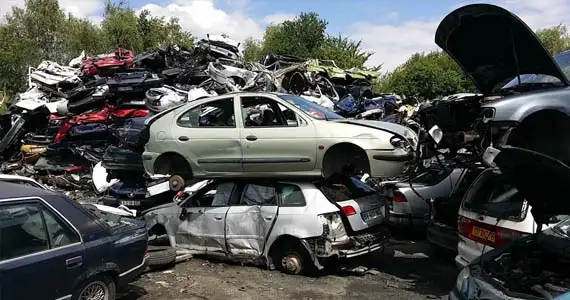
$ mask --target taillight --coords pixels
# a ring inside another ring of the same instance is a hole
[[[392,196],[392,201],[395,202],[403,203],[407,202],[407,200],[405,196],[403,194],[399,193],[394,193],[393,198]]]
[[[347,206],[343,206],[342,209],[343,213],[348,217],[349,216],[357,214],[355,208],[349,205]]]
[[[499,247],[511,241],[519,239],[529,234],[526,233],[491,225],[460,216],[458,219],[458,233],[466,237],[471,240],[490,246],[494,248]]]

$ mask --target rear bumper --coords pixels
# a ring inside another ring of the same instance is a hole
[[[118,280],[117,282],[119,287],[124,286],[131,282],[143,273],[147,266],[148,266],[149,254],[146,254],[143,258],[143,260],[141,264],[133,268],[122,273],[118,276]]]
[[[459,239],[456,228],[451,227],[443,225],[429,221],[427,224],[426,237],[429,242],[433,244],[448,250],[455,252],[457,252],[457,247]]]
[[[390,210],[389,217],[389,224],[394,226],[403,227],[426,227],[426,221],[424,216],[414,216],[408,213],[398,213]]]
[[[375,252],[384,249],[389,240],[390,235],[388,229],[381,225],[379,225],[367,230],[363,230],[363,232],[358,232],[354,235],[350,236],[347,242],[341,243],[332,243],[328,240],[320,237],[308,243],[312,244],[313,250],[316,256],[320,258],[337,257],[343,259],[347,259],[356,257]]]
[[[154,164],[160,153],[149,152],[145,151],[142,155],[142,162],[144,169],[144,170],[149,176],[155,175],[154,172]]]

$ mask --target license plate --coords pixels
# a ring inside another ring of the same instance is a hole
[[[377,218],[382,215],[382,208],[377,208],[361,213],[362,219],[366,222]]]
[[[491,231],[481,228],[474,226],[472,229],[472,235],[479,238],[487,240],[493,242],[495,242],[495,232]]]
[[[121,91],[130,91],[134,89],[131,87],[118,87],[118,89],[116,90]]]
[[[121,204],[127,206],[139,206],[141,205],[141,201],[136,201],[124,200],[126,201],[121,200]]]

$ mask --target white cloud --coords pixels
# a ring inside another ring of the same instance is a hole
[[[189,30],[197,37],[201,37],[208,33],[213,34],[227,34],[233,39],[239,41],[243,40],[249,37],[261,38],[263,34],[263,29],[258,22],[248,16],[242,11],[237,10],[232,12],[227,12],[216,7],[213,0],[178,0],[173,3],[164,6],[155,4],[147,4],[140,8],[140,10],[147,9],[155,16],[177,17],[181,25],[184,29]],[[243,6],[243,2],[238,1],[239,6]]]
[[[100,15],[104,4],[103,0],[59,0],[59,5],[66,13],[70,13],[77,17],[86,18],[96,22],[101,19]],[[0,12],[1,18],[3,21],[6,14],[11,12],[11,8],[15,6],[23,8],[25,5],[25,0],[0,0]]]
[[[444,15],[428,20],[417,20],[405,21],[394,24],[357,23],[350,26],[347,32],[353,39],[362,40],[363,46],[367,49],[375,52],[367,64],[371,65],[384,64],[384,70],[389,71],[405,61],[414,52],[428,51],[438,49],[434,42],[435,31]],[[491,2],[510,10],[516,14],[532,28],[537,29],[553,26],[561,23],[570,25],[570,2],[566,0],[500,0]],[[461,3],[461,5],[454,5],[446,14],[459,7],[469,3]]]
[[[297,16],[294,14],[280,13],[282,14],[274,14],[264,17],[263,22],[267,24],[279,24],[285,21],[290,20],[292,20]]]

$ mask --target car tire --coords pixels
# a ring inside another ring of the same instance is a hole
[[[98,299],[95,295],[100,293],[104,293],[103,299],[108,300],[115,300],[116,296],[116,285],[114,281],[111,277],[102,275],[96,275],[84,281],[75,291],[72,296],[71,300],[88,299]]]
[[[311,274],[314,270],[314,264],[308,252],[299,242],[294,242],[281,245],[285,247],[279,247],[275,252],[272,258],[273,262],[277,269],[284,273],[294,275],[307,274],[305,275]]]
[[[149,268],[158,268],[173,265],[176,260],[176,249],[170,246],[150,246],[149,244],[148,249],[149,258],[148,263]]]

